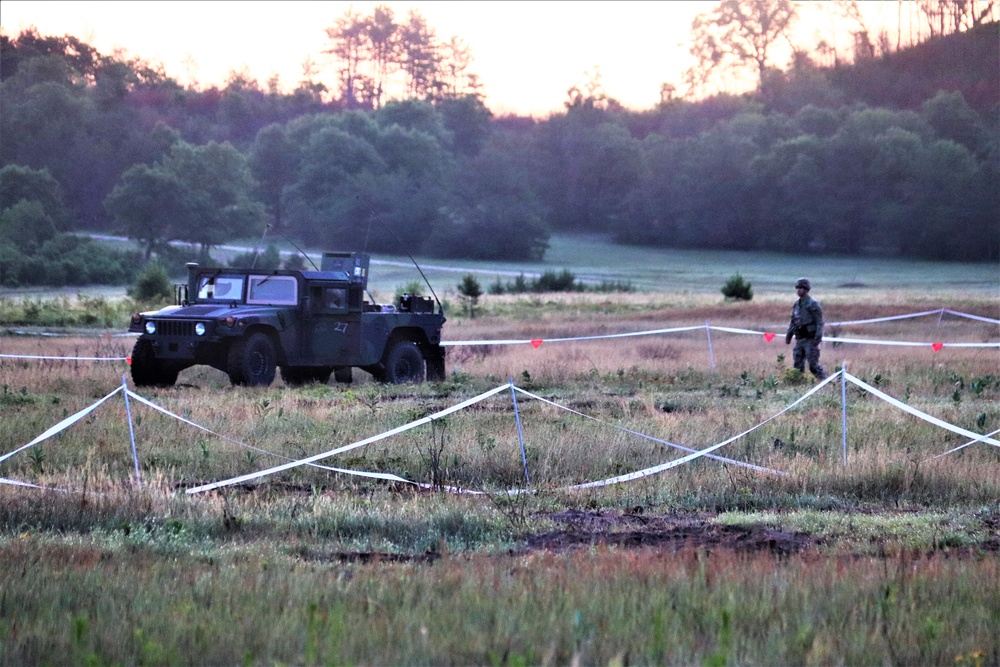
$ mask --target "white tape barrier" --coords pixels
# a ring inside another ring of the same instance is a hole
[[[549,343],[622,338],[684,332],[707,329],[737,334],[763,336],[767,342],[779,337],[777,333],[721,326],[700,326],[691,326],[615,334],[539,339],[521,339],[442,341],[441,346],[513,345],[530,344],[537,349],[544,343]],[[944,347],[991,348],[1000,348],[1000,342],[984,343],[952,343],[896,341],[854,338],[827,337],[822,341],[834,343],[863,344],[918,347],[929,347],[937,351]]]
[[[894,341],[848,338],[828,337],[824,336],[823,342],[829,342],[853,344],[863,344],[893,346],[926,347],[930,347],[936,350],[943,348],[1000,348],[1000,342],[984,343],[956,343],[922,342]]]
[[[7,332],[13,335],[28,337],[53,338],[88,338],[92,339],[101,338],[112,338],[135,337],[139,336],[139,333],[131,332],[117,332],[113,333],[109,332],[99,333],[64,333],[15,330]]]
[[[312,462],[381,440],[424,424],[467,407],[509,388],[510,385],[503,385],[447,409],[380,434],[333,450],[257,472],[188,489],[186,494],[194,494],[256,479]],[[618,483],[658,473],[710,454],[714,451],[748,434],[795,407],[839,376],[839,371],[822,382],[784,409],[757,425],[725,441],[704,450],[687,450],[693,452],[687,456],[670,462],[618,477],[580,485],[562,487],[563,490],[590,488]],[[535,492],[530,489],[512,489],[498,493],[510,495]],[[515,386],[516,390],[546,402],[548,401]],[[762,469],[769,472],[778,472]]]
[[[898,408],[923,420],[955,433],[989,444],[1000,447],[1000,441],[970,431],[944,421],[910,406],[884,393],[849,373],[845,373],[845,378],[859,387]]]
[[[253,446],[225,436],[174,413],[128,390],[128,395],[149,407],[209,434],[240,446],[289,461],[293,460],[270,451]],[[530,397],[585,418],[590,419],[634,435],[689,452],[695,452],[696,450],[650,436],[637,431],[611,424],[554,402],[515,386],[514,389]],[[429,489],[431,485],[414,482],[392,474],[339,468],[311,463],[310,466],[333,472],[363,477],[408,484]],[[765,467],[713,455],[708,457],[722,462],[784,477],[786,473]],[[447,487],[446,490],[456,493],[465,493],[478,494],[482,492]],[[524,490],[511,490],[503,493],[518,493]]]
[[[790,405],[752,428],[703,450],[694,450],[646,435],[633,430],[608,424],[621,430],[680,449],[691,452],[688,456],[628,474],[594,482],[564,487],[568,489],[594,488],[633,480],[659,473],[704,456],[727,462],[781,475],[781,472],[711,455],[714,451],[750,433],[790,410],[811,396],[843,373],[845,378],[868,392],[917,417],[951,431],[974,439],[970,442],[945,452],[942,456],[978,442],[983,442],[1000,447],[1000,441],[967,430],[934,417],[901,402],[848,373],[840,370],[817,385]],[[285,464],[247,475],[189,489],[186,493],[191,494],[252,480],[301,465],[313,465],[316,461],[390,437],[458,411],[498,393],[513,385],[502,385],[449,408],[375,436],[301,460],[290,460]],[[1,462],[67,428],[84,417],[120,391],[123,387],[118,387],[102,399],[55,425],[25,445],[1,457]],[[234,443],[271,455],[286,458],[226,437],[165,409],[126,389],[128,394],[143,404],[206,432]],[[411,484],[415,483],[392,474],[351,470],[322,466],[315,466],[330,471]],[[535,399],[601,423],[607,423],[553,402],[515,386],[515,390]],[[36,488],[43,488],[36,485],[0,478],[0,482]],[[522,489],[504,492],[514,494],[530,491]]]
[[[38,443],[43,441],[67,428],[87,415],[117,393],[122,390],[121,385],[109,394],[90,406],[61,421],[38,436],[30,442],[15,450],[0,457],[0,463],[14,455]]]
[[[211,435],[245,448],[288,461],[293,461],[294,459],[248,444],[218,433],[172,412],[129,390],[127,394],[141,403],[151,408]],[[324,470],[352,475],[411,484],[415,483],[392,474],[352,470],[332,467],[312,463],[308,465]]]
[[[469,341],[441,341],[441,346],[502,345],[531,344],[537,347],[543,342],[560,342],[620,338],[682,332],[705,329],[703,325],[662,329],[626,333],[572,337],[540,339],[516,339]]]
[[[950,454],[982,441],[986,438],[996,435],[1000,432],[1000,428],[990,433],[980,436],[975,439],[958,446],[928,459],[926,460],[934,460]]]
[[[185,493],[190,494],[198,493],[248,481],[317,461],[379,441],[456,412],[498,393],[509,389],[509,384],[504,384],[446,409],[374,436],[325,452],[303,459],[287,463],[257,472],[188,489]]]
[[[68,428],[94,410],[121,390],[121,386],[94,404],[75,414],[63,420],[43,433],[27,444],[1,457],[1,462],[34,445]],[[246,448],[290,461],[293,460],[270,451],[249,445],[215,432],[166,409],[127,389],[128,395],[147,406],[169,416],[222,439]],[[312,464],[319,468],[333,472],[417,485],[416,483],[392,474],[352,470]],[[33,488],[60,491],[66,490],[52,487],[46,487],[4,478],[0,478],[0,483],[15,485]]]
[[[75,356],[69,357],[37,355],[24,355],[0,354],[0,358],[21,359],[44,360],[54,360],[69,361],[73,360],[80,361],[126,361],[128,357],[83,357]]]
[[[662,444],[670,447],[691,453],[699,451],[676,443],[657,438],[631,429],[613,424],[562,405],[515,386],[515,390],[527,396],[579,416],[630,434]],[[786,476],[787,473],[769,468],[710,454],[708,457],[723,463],[730,464],[780,476]]]
[[[843,371],[839,371],[818,384],[794,402],[757,425],[721,442],[702,450],[694,451],[686,456],[666,463],[607,479],[563,487],[559,490],[572,490],[603,487],[651,476],[679,466],[704,456],[709,456],[718,449],[758,429],[802,403],[844,373],[845,378],[876,396],[905,411],[940,427],[974,438],[974,442],[983,442],[1000,446],[1000,442],[950,424],[902,403],[865,383],[861,380]],[[191,494],[247,481],[305,464],[384,439],[464,408],[506,389],[506,384],[450,408],[376,436],[320,454],[255,473],[186,490]],[[549,401],[515,386],[514,388],[524,394],[581,415],[587,416]],[[501,492],[510,495],[534,492],[530,489],[513,489]]]
[[[245,448],[288,461],[294,461],[294,459],[236,440],[207,428],[168,410],[129,390],[128,395],[151,408],[216,437]],[[355,476],[407,484],[421,488],[431,489],[434,485],[415,482],[390,473],[383,473],[350,469],[346,469],[313,463],[306,464],[322,470]],[[481,492],[462,489],[445,485],[444,490],[454,493],[479,495]]]
[[[0,484],[4,484],[9,485],[27,488],[31,488],[43,491],[50,491],[60,493],[69,493],[72,491],[63,488],[44,486],[26,482],[0,477]],[[104,494],[89,492],[93,495],[101,496]]]
[[[932,315],[938,315],[943,314],[944,308],[936,310],[893,316],[882,317],[848,321],[828,322],[825,326],[834,326],[853,325],[875,323],[879,323],[920,317]]]
[[[666,470],[674,468],[707,455],[763,426],[792,409],[810,397],[838,377],[842,371],[838,371],[818,384],[801,397],[785,408],[764,421],[741,433],[726,440],[707,448],[669,462],[641,470],[607,479],[564,487],[563,490],[570,490],[596,488],[631,481],[660,473]]]
[[[45,487],[38,485],[34,484],[6,478],[0,477],[0,484],[12,485],[17,486],[39,489],[45,489]]]
[[[543,343],[611,339],[685,332],[705,329],[706,325],[698,325],[612,334],[540,339],[513,339],[441,341],[442,347],[509,345],[530,344],[537,348]],[[1000,348],[1000,342],[992,343],[957,343],[915,342],[826,337],[824,341],[840,343],[920,347],[932,347],[937,351],[945,347]],[[885,322],[945,313],[957,316],[989,323],[1000,324],[998,320],[942,308],[935,310],[901,315],[850,321],[830,322],[826,326],[837,326]],[[60,357],[56,356],[0,354],[0,358],[47,360],[109,361],[127,361],[128,357]],[[739,334],[764,336],[769,342],[779,334],[770,332],[719,326],[709,326],[708,329]],[[777,325],[776,330],[784,328]]]
[[[988,323],[996,324],[1000,325],[1000,319],[996,319],[990,318],[969,314],[954,311],[946,309],[944,309],[944,312],[953,315]]]
[[[824,336],[823,342],[864,344],[918,347],[930,347],[938,350],[944,347],[1000,347],[1000,342],[994,343],[949,343],[894,341],[871,339],[847,338]],[[719,326],[710,326],[713,330],[731,333],[763,336],[769,341],[779,337],[777,334],[760,331]]]
[[[994,324],[1000,324],[1000,320],[960,312],[943,308],[936,310],[893,316],[848,321],[828,322],[825,326],[835,326],[877,323],[934,315],[950,314],[956,316]]]

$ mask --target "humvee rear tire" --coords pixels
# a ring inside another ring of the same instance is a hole
[[[328,367],[296,367],[284,366],[280,368],[281,377],[285,383],[291,386],[298,386],[311,383],[327,384],[334,369]]]
[[[247,339],[243,339],[235,342],[231,345],[227,359],[227,371],[232,385],[263,386],[269,386],[275,379],[277,355],[274,343],[268,335],[259,332],[253,334]]]
[[[142,386],[166,387],[173,386],[176,382],[180,370],[176,367],[162,362],[156,359],[151,343],[146,340],[138,340],[133,348],[131,356],[131,374],[133,382],[137,387]]]
[[[383,381],[394,384],[411,383],[419,383],[425,380],[425,364],[423,356],[415,343],[408,341],[402,341],[395,344],[387,354],[384,369]]]

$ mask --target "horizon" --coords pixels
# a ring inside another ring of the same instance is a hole
[[[377,5],[389,5],[399,21],[416,8],[442,42],[458,36],[474,56],[468,71],[478,76],[487,106],[498,115],[546,116],[564,109],[568,90],[598,71],[606,95],[632,111],[654,108],[660,101],[660,86],[665,83],[681,88],[682,74],[695,62],[689,51],[691,20],[719,4],[709,1],[676,3],[596,2],[570,5],[560,2],[532,2],[530,13],[509,10],[528,6],[523,3],[493,1],[472,3],[429,2],[265,2],[243,3],[241,14],[232,13],[232,3],[202,2],[196,5],[202,20],[192,26],[190,14],[173,11],[194,4],[170,2],[147,2],[125,5],[114,1],[59,2],[32,0],[5,0],[1,29],[12,39],[32,25],[46,36],[73,35],[105,54],[121,53],[163,66],[166,75],[189,88],[224,87],[232,74],[244,74],[266,91],[268,80],[277,73],[284,93],[292,89],[302,77],[302,64],[308,57],[322,67],[318,80],[336,91],[336,63],[321,53],[329,45],[325,30],[350,7],[365,16]],[[813,53],[822,31],[814,5],[801,4],[796,44],[809,43]],[[885,9],[896,11],[896,2],[862,3],[873,25],[886,25]],[[730,92],[746,92],[745,78],[729,76]],[[221,40],[217,34],[220,24],[229,28]],[[527,47],[511,49],[512,34],[516,43]],[[274,48],[258,48],[270,39]]]

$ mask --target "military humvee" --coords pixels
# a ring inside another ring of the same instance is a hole
[[[233,385],[271,385],[278,368],[285,383],[296,385],[312,382],[326,383],[333,374],[338,382],[351,382],[353,367],[371,373],[379,382],[398,383],[445,379],[444,348],[439,344],[445,316],[430,297],[403,295],[395,305],[378,305],[365,299],[370,258],[366,253],[325,253],[319,270],[262,270],[202,267],[189,262],[187,284],[176,286],[176,305],[132,316],[129,332],[140,333],[131,355],[131,375],[136,386],[172,386],[180,371],[195,365],[208,365],[227,373]]]

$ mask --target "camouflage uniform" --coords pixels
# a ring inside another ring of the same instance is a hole
[[[794,303],[790,322],[786,335],[786,344],[790,343],[794,334],[796,343],[793,353],[793,364],[798,371],[804,372],[805,362],[808,361],[810,371],[817,379],[822,380],[827,377],[825,370],[819,362],[820,354],[819,344],[822,340],[824,324],[821,306],[818,301],[809,296],[808,291],[811,286],[808,280],[800,279],[796,284],[796,288],[804,287],[808,292]]]

